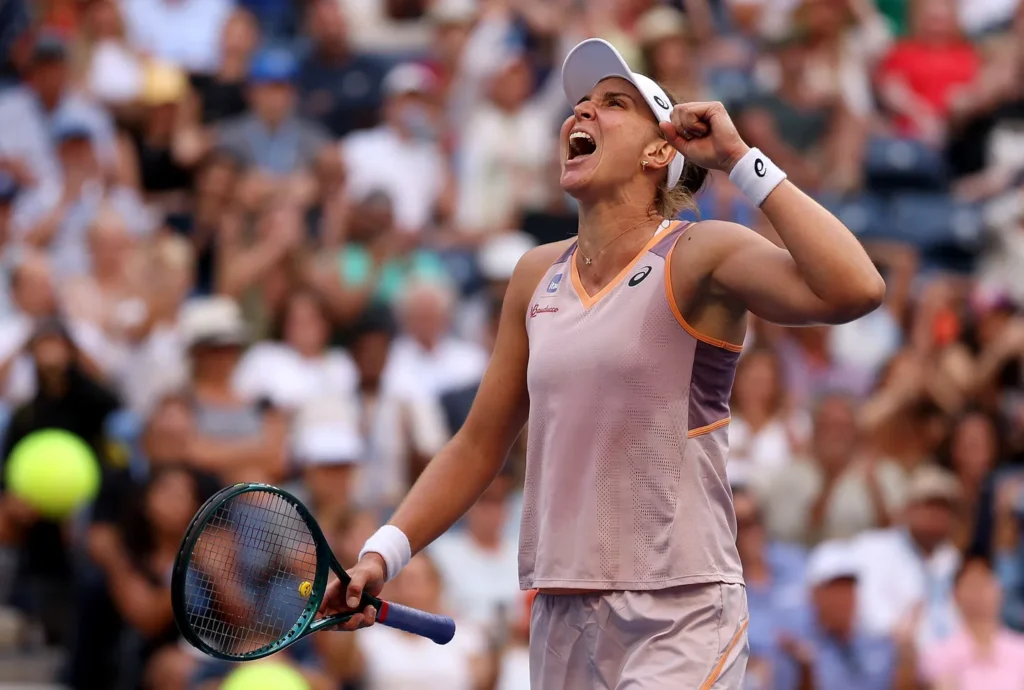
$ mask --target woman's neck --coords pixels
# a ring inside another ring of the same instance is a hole
[[[581,205],[579,214],[578,235],[578,244],[584,256],[596,262],[598,253],[603,252],[602,261],[605,265],[623,263],[628,263],[636,254],[638,248],[649,241],[662,218],[658,215],[651,213],[647,208],[619,203],[609,204],[599,203],[592,206]]]

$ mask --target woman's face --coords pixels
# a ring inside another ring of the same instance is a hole
[[[292,297],[288,304],[284,328],[284,339],[287,344],[304,356],[314,356],[321,353],[327,345],[329,334],[329,325],[319,307],[311,296],[303,294]]]
[[[961,420],[954,430],[951,442],[951,456],[955,471],[963,477],[978,480],[982,479],[994,465],[996,458],[996,432],[990,420],[981,414],[973,414]]]
[[[193,479],[184,471],[172,470],[157,476],[148,491],[145,508],[148,518],[154,529],[163,534],[178,536],[183,535],[192,517],[198,508],[196,489]]]
[[[780,384],[775,360],[772,354],[764,352],[756,352],[748,355],[740,365],[735,379],[733,398],[739,414],[748,414],[753,410],[771,410],[778,400]]]
[[[642,173],[641,162],[655,146],[670,146],[661,136],[655,118],[637,88],[621,78],[609,78],[596,85],[584,100],[575,106],[575,114],[563,123],[560,134],[562,170],[560,181],[561,188],[575,198],[582,201],[593,199],[618,189]],[[589,136],[593,143],[589,145],[584,138],[570,144],[570,134],[581,132]]]

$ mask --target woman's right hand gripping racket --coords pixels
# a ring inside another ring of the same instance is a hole
[[[172,581],[172,602],[175,621],[184,638],[200,651],[219,659],[233,661],[255,660],[270,655],[319,630],[336,629],[372,605],[378,623],[446,644],[455,634],[455,622],[450,618],[383,601],[365,592],[355,611],[320,617],[331,571],[342,581],[338,592],[343,596],[351,579],[338,562],[314,518],[299,500],[279,488],[262,484],[236,484],[217,493],[205,503],[190,523],[175,562]]]

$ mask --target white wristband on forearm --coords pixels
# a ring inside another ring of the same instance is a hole
[[[787,175],[757,148],[753,148],[744,155],[729,174],[730,179],[756,207],[760,207],[771,192],[786,179]]]
[[[381,556],[386,565],[386,582],[394,579],[398,574],[409,562],[412,556],[410,543],[403,531],[392,525],[384,525],[367,540],[359,554],[360,561],[366,553],[375,553]]]

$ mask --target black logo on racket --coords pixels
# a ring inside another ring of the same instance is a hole
[[[627,284],[631,287],[634,287],[640,283],[650,274],[652,270],[652,266],[645,266],[637,273],[632,276]]]
[[[657,105],[664,109],[670,109],[670,105],[663,100],[660,96],[656,95],[653,98]]]
[[[766,167],[762,159],[759,158],[755,160],[754,166],[754,170],[756,175],[761,178],[765,177],[766,173]]]

